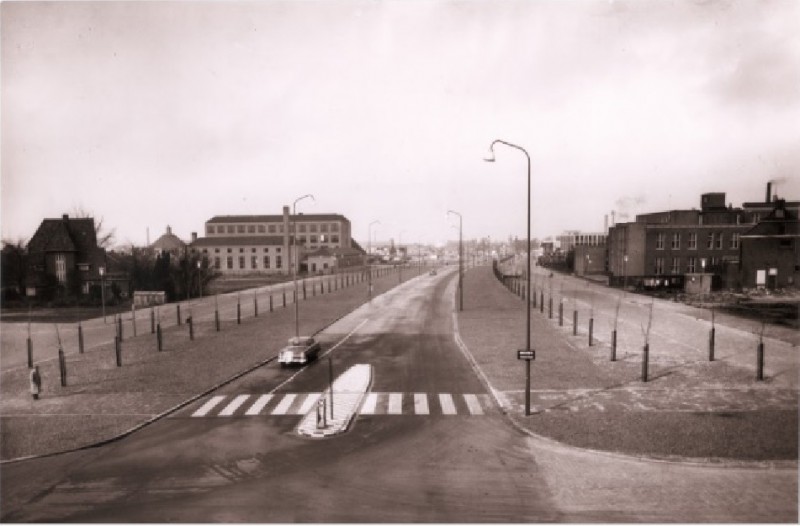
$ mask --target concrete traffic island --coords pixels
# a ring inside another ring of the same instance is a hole
[[[368,364],[356,364],[334,380],[332,387],[324,391],[314,406],[303,418],[296,428],[298,434],[314,438],[324,438],[333,436],[346,432],[355,416],[372,382],[372,366]]]

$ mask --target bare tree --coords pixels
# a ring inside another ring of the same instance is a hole
[[[103,216],[98,217],[86,210],[80,205],[72,209],[72,216],[78,218],[90,218],[94,219],[94,225],[97,242],[97,245],[102,248],[109,248],[114,242],[116,233],[116,229],[105,229]]]

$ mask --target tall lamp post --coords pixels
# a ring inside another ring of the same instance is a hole
[[[104,324],[106,323],[105,300],[105,286],[104,282],[105,268],[104,266],[100,266],[98,270],[101,278],[101,292],[102,312],[103,316]]]
[[[372,239],[371,230],[373,224],[380,224],[380,220],[376,220],[371,222],[368,226],[368,248],[366,260],[366,264],[368,273],[368,296],[371,300],[372,290],[372,278],[371,265],[369,259],[371,256],[371,243]]]
[[[523,148],[517,145],[498,139],[490,143],[489,154],[485,161],[490,162],[495,162],[494,146],[499,143],[518,150],[522,152],[526,156],[527,162],[527,260],[526,299],[526,351],[530,352],[531,348],[530,342],[531,320],[531,303],[530,299],[531,279],[531,263],[530,259],[531,249],[531,166],[530,157],[527,151]],[[525,407],[526,415],[530,415],[530,361],[526,360],[527,367]]]
[[[459,218],[459,310],[463,312],[463,243],[462,232],[463,220],[462,215],[458,212],[452,210],[448,210],[448,214],[456,214]]]
[[[202,298],[203,293],[202,292],[202,260],[198,260],[197,262],[198,276],[199,294],[199,298]]]
[[[294,299],[295,323],[295,335],[299,338],[299,309],[297,281],[297,270],[299,266],[299,256],[297,250],[297,243],[296,220],[295,211],[297,202],[306,198],[310,198],[315,201],[313,194],[307,194],[298,198],[293,202],[292,211],[292,221],[291,228],[293,253],[295,260],[292,266],[293,279]]]

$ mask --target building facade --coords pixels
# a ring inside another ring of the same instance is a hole
[[[742,286],[748,288],[761,288],[774,289],[797,285],[800,278],[800,224],[797,213],[787,209],[785,201],[779,200],[774,209],[757,224],[741,236],[742,257],[741,262],[741,270]]]
[[[238,215],[216,216],[205,223],[205,237],[192,239],[191,251],[205,260],[205,265],[223,274],[236,274],[259,273],[290,275],[293,266],[298,273],[306,270],[301,264],[306,254],[321,249],[352,249],[351,226],[349,220],[340,214],[289,214],[289,206],[284,206],[282,215]]]

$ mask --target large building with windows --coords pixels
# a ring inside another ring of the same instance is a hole
[[[206,266],[224,274],[269,273],[290,274],[294,264],[299,272],[304,272],[303,261],[306,254],[325,248],[330,249],[352,248],[351,225],[347,218],[338,214],[289,214],[289,207],[285,205],[282,215],[243,215],[215,216],[205,223],[205,237],[193,239],[191,246],[192,252],[199,255],[205,262]]]

